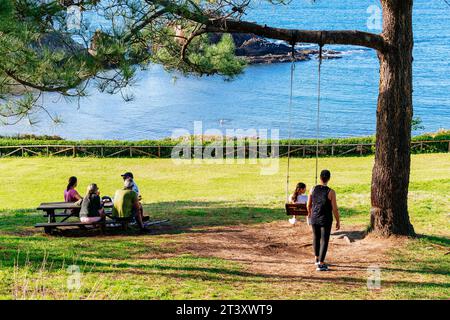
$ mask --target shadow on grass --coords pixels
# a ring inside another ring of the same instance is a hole
[[[256,206],[252,204],[242,206],[241,204],[237,206],[235,202],[212,202],[190,201],[177,201],[175,202],[162,202],[144,205],[144,210],[150,217],[161,218],[169,218],[181,227],[213,226],[260,223],[287,219],[291,216],[286,215],[283,203],[270,206]],[[349,216],[361,214],[361,211],[350,208],[342,207],[341,210],[344,216]]]
[[[223,284],[234,284],[239,283],[258,284],[276,284],[284,286],[294,282],[320,285],[325,284],[342,286],[346,291],[349,287],[358,288],[365,288],[367,285],[367,279],[363,276],[340,276],[336,277],[313,275],[304,276],[271,274],[260,272],[251,272],[229,267],[208,266],[210,262],[207,258],[195,257],[184,257],[189,261],[165,260],[154,261],[152,264],[128,263],[120,263],[112,264],[109,262],[96,262],[93,266],[89,263],[82,260],[76,263],[82,264],[89,273],[103,275],[110,274],[113,276],[117,274],[135,276],[142,276],[146,278],[153,276],[173,279],[177,281],[181,280],[194,281],[192,280],[216,282]],[[450,288],[450,283],[443,283],[427,281],[417,281],[411,280],[383,280],[382,284],[384,288],[391,287],[403,287],[421,289],[446,289]]]
[[[172,202],[163,202],[144,204],[144,210],[151,220],[161,220],[170,219],[168,224],[151,226],[151,234],[170,234],[203,232],[202,233],[215,232],[202,227],[214,227],[238,225],[248,225],[283,220],[288,218],[283,204],[264,205],[246,204],[223,201],[176,201]],[[43,234],[43,230],[33,228],[34,224],[47,221],[41,214],[29,209],[21,209],[10,213],[0,212],[0,233],[28,236]],[[55,232],[55,236],[74,237],[93,237],[101,235],[98,230],[83,230],[75,228],[65,228]],[[136,235],[147,236],[150,234],[139,234],[137,230],[131,228],[129,231],[109,228],[106,234],[110,236]],[[341,211],[344,217],[361,214],[358,210],[342,207]]]
[[[344,276],[332,277],[328,276],[310,275],[306,276],[286,275],[245,271],[219,259],[190,256],[182,256],[173,258],[149,260],[148,264],[142,263],[123,262],[101,261],[97,260],[93,262],[85,258],[78,259],[75,263],[83,267],[82,272],[104,276],[108,274],[113,278],[115,274],[141,277],[147,278],[153,276],[176,280],[199,281],[207,281],[225,284],[247,283],[252,284],[278,284],[283,286],[296,282],[308,284],[326,284],[343,286],[347,289],[351,287],[358,288],[365,288],[368,280],[363,276]],[[399,286],[420,289],[450,289],[450,284],[427,281],[414,281],[412,277],[410,280],[383,280],[382,284],[384,288],[391,286]],[[61,270],[62,266],[67,265],[68,260],[60,256],[50,260],[52,268],[49,272]],[[38,253],[26,258],[34,267],[39,267]],[[384,269],[383,270],[415,272],[420,271],[396,269]]]
[[[419,234],[417,238],[422,239],[431,243],[434,244],[449,247],[446,249],[450,250],[450,237],[438,236],[433,235],[429,235]]]

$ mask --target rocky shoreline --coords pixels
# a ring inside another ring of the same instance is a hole
[[[265,64],[291,62],[292,60],[292,48],[285,44],[272,42],[264,38],[251,34],[241,34],[233,33],[232,35],[236,50],[235,49],[236,56],[242,57],[250,64]],[[311,59],[319,54],[318,49],[303,49],[301,50],[295,49],[295,61],[306,61]],[[342,57],[341,52],[330,50],[323,50],[323,59],[337,59]],[[222,34],[213,34],[209,36],[212,43],[216,43],[221,40]]]
[[[241,34],[233,33],[232,36],[236,48],[235,51],[236,56],[244,58],[250,64],[264,64],[292,62],[292,49],[289,45],[282,43],[276,43],[252,34]],[[54,32],[45,35],[37,41],[34,47],[38,50],[43,47],[49,48],[53,51],[61,51],[82,53],[87,51],[83,46],[77,43],[68,36]],[[295,49],[295,61],[306,61],[318,56],[319,53],[317,49],[303,49],[301,50]],[[330,50],[323,50],[323,59],[336,59],[342,57],[341,52]],[[210,40],[213,44],[220,41],[222,34],[215,33],[210,35]]]

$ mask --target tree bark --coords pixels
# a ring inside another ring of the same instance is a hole
[[[383,236],[398,235],[406,235],[411,236],[415,234],[409,218],[407,202],[410,170],[410,152],[411,124],[413,111],[412,100],[412,56],[413,42],[412,19],[412,0],[382,0],[383,14],[383,38],[390,44],[388,52],[379,53],[380,69],[379,93],[377,111],[375,164],[373,168],[371,192],[371,228],[374,232]]]

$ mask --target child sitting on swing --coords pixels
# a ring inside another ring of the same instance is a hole
[[[296,187],[295,191],[294,192],[289,198],[289,203],[296,204],[306,204],[308,199],[307,195],[305,194],[306,192],[306,186],[303,182],[299,182]],[[297,222],[295,214],[289,221],[291,224],[295,224]]]

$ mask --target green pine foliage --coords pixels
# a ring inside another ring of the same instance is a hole
[[[69,98],[85,97],[88,83],[94,81],[100,91],[113,94],[121,92],[124,99],[133,98],[125,96],[123,89],[133,84],[135,73],[138,67],[144,68],[150,63],[160,63],[168,70],[181,72],[185,74],[205,75],[218,74],[229,79],[242,72],[246,62],[234,55],[234,43],[230,35],[223,36],[220,42],[215,44],[211,43],[207,34],[194,37],[192,35],[199,28],[198,24],[177,17],[174,12],[178,10],[201,12],[207,8],[212,9],[217,3],[182,1],[166,7],[138,0],[113,0],[106,3],[94,0],[82,2],[83,17],[93,15],[106,22],[95,26],[96,30],[92,30],[89,19],[82,20],[78,29],[74,31],[68,27],[67,20],[70,16],[67,8],[62,1],[9,0],[0,0],[0,123],[5,124],[12,124],[24,118],[34,123],[33,113],[47,111],[39,98],[46,92],[55,92]],[[53,120],[58,121],[57,115],[48,114]],[[182,30],[183,36],[177,36],[177,30]]]

